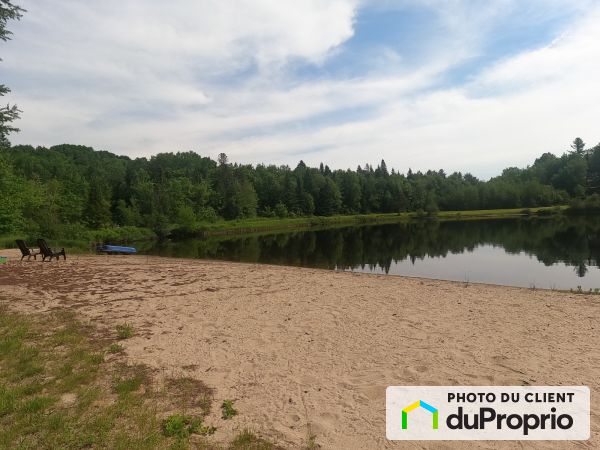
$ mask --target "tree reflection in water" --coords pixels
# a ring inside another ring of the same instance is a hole
[[[600,259],[600,216],[560,216],[550,218],[536,217],[508,219],[454,221],[421,220],[405,223],[278,233],[232,237],[217,237],[164,243],[152,249],[148,253],[181,257],[217,259],[335,269],[369,269],[381,268],[386,274],[394,263],[406,260],[414,262],[420,259],[470,252],[479,246],[488,245],[503,248],[509,255],[524,252],[547,266],[560,262],[572,267],[578,277],[585,277],[589,266],[597,266]]]

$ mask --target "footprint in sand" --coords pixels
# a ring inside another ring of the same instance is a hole
[[[413,378],[419,375],[419,374],[413,367],[409,366],[405,366],[403,369],[402,374],[407,377]]]
[[[358,397],[357,401],[364,404],[368,403],[367,399],[373,401],[373,400],[384,399],[386,394],[386,387],[388,386],[382,385],[375,385],[373,386],[368,386],[360,388],[359,391],[364,395]]]
[[[299,415],[295,414],[289,414],[287,420],[288,418],[287,422],[294,425],[298,424],[299,421],[300,423],[301,418]]]
[[[425,365],[420,365],[416,367],[416,371],[421,373],[429,371],[429,367]]]
[[[322,436],[326,436],[336,431],[337,427],[335,425],[340,423],[340,415],[328,412],[320,414],[314,421],[311,421],[311,431],[315,434]]]

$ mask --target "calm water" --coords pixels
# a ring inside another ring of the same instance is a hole
[[[566,289],[581,287],[585,289],[600,288],[600,217],[535,218],[440,222],[432,221],[282,233],[253,236],[198,239],[166,243],[152,249],[147,253],[170,256],[227,260],[313,267],[394,275],[405,275],[458,281],[480,282],[527,287]]]

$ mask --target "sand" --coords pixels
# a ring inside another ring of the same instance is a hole
[[[215,406],[207,422],[219,427],[214,439],[224,441],[248,426],[285,447],[296,448],[306,444],[309,431],[322,449],[430,448],[434,449],[505,448],[565,449],[570,448],[600,448],[600,432],[598,421],[600,386],[600,352],[598,336],[600,296],[441,281],[263,265],[137,256],[76,256],[57,263],[19,262],[12,257],[0,270],[0,290],[13,309],[40,312],[61,308],[75,309],[82,319],[102,329],[113,330],[117,323],[132,323],[137,334],[124,343],[129,361],[146,364],[162,372],[194,376],[216,389]],[[584,442],[390,442],[385,439],[385,388],[389,385],[589,385],[592,392],[592,439]],[[240,415],[226,422],[219,417],[218,406],[223,399],[233,399]]]

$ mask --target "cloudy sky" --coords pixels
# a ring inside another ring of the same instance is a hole
[[[600,141],[600,0],[179,0],[175,3],[155,0],[19,0],[28,11],[20,23],[11,23],[14,40],[0,44],[0,77],[13,91],[8,98],[22,109],[21,133],[11,136],[12,142],[47,146],[63,143],[83,144],[134,157],[168,151],[191,150],[214,157],[224,151],[234,162],[295,164],[301,159],[312,166],[324,161],[334,168],[352,168],[365,163],[377,164],[381,159],[399,170],[439,169],[469,171],[483,178],[496,175],[506,166],[525,166],[543,152],[562,153],[576,135],[592,146]]]

